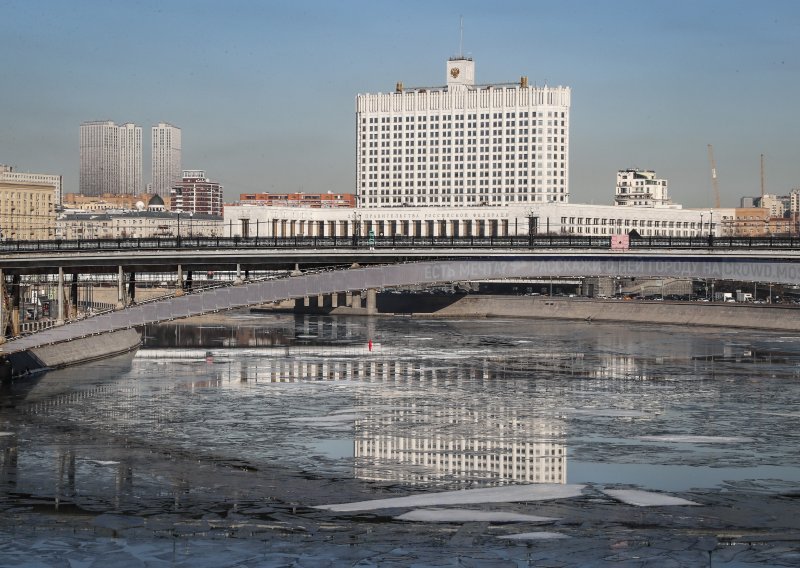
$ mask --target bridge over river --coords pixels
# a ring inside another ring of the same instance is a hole
[[[156,249],[119,247],[48,247],[24,251],[6,251],[0,255],[0,267],[6,274],[59,272],[59,287],[62,291],[64,269],[74,274],[118,269],[121,290],[125,272],[173,269],[179,272],[187,267],[198,270],[240,267],[284,270],[271,278],[243,283],[239,278],[235,284],[128,306],[96,316],[75,321],[4,343],[2,353],[9,354],[37,347],[149,324],[229,309],[260,305],[289,299],[330,297],[335,306],[341,292],[366,291],[367,313],[374,313],[374,295],[377,290],[402,286],[516,278],[581,277],[694,278],[800,285],[800,250],[796,241],[777,243],[746,240],[708,246],[709,242],[662,244],[613,251],[607,246],[575,246],[551,246],[526,240],[501,246],[472,246],[447,239],[451,242],[423,246],[419,243],[384,243],[383,247],[371,246],[309,246],[294,248],[283,246],[243,246],[241,242],[228,241],[225,246],[175,246]],[[65,321],[61,307],[58,320]]]

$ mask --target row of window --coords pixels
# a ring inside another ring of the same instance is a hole
[[[442,115],[400,116],[380,117],[380,123],[392,123],[404,122],[414,122],[416,117],[417,122],[424,122],[428,120],[431,122],[456,120],[465,120],[465,115],[467,120],[478,120],[478,114],[473,113],[471,114]],[[565,111],[544,111],[521,111],[519,112],[508,112],[480,113],[480,120],[499,119],[534,118],[540,117],[559,118],[565,118]],[[362,124],[375,124],[379,123],[379,117],[362,117]]]

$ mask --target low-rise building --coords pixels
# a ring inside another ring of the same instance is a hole
[[[171,211],[215,215],[221,215],[223,210],[223,188],[219,183],[212,181],[206,177],[205,170],[184,170],[182,180],[173,186],[170,192],[171,203],[169,207]]]
[[[71,240],[80,239],[113,239],[167,237],[222,236],[222,216],[149,210],[123,211],[107,210],[95,212],[73,211],[64,212],[57,220],[55,234],[56,238]]]
[[[638,207],[558,203],[544,203],[526,206],[484,207],[412,207],[347,209],[341,208],[263,207],[252,205],[225,206],[225,235],[237,236],[290,237],[298,236],[347,237],[355,233],[365,236],[371,231],[377,236],[436,237],[481,237],[537,234],[599,236],[627,234],[635,230],[640,236],[679,237],[723,235],[733,216],[733,210]]]
[[[659,179],[653,170],[626,169],[617,171],[617,178],[614,204],[618,206],[653,207],[661,207],[671,205],[668,193],[668,183],[666,179]]]
[[[12,166],[4,165],[0,165],[0,182],[43,184],[52,186],[54,193],[54,203],[57,208],[62,203],[63,179],[61,175],[46,174],[23,172],[15,172]]]
[[[354,208],[356,205],[356,198],[355,194],[343,193],[335,193],[329,192],[325,193],[311,194],[301,192],[299,193],[280,194],[274,193],[250,193],[240,194],[240,200],[239,204],[291,207],[314,207],[318,208],[329,207],[341,207]]]
[[[0,181],[0,238],[7,240],[38,240],[53,239],[56,224],[55,199],[55,193],[52,185],[48,184],[18,182],[13,181]]]
[[[118,210],[135,210],[145,208],[155,194],[149,193],[137,195],[127,195],[105,194],[93,196],[71,193],[65,194],[63,204],[65,209],[70,210],[97,211]],[[169,208],[169,196],[164,198],[166,208]]]

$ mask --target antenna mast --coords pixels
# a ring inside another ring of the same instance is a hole
[[[460,16],[460,32],[459,51],[459,58],[463,58],[463,16],[464,15]]]
[[[764,158],[764,154],[761,154],[760,159],[760,175],[761,195],[762,200],[765,195],[765,181]]]

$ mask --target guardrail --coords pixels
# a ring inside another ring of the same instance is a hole
[[[271,248],[290,249],[350,248],[354,249],[427,248],[570,248],[610,249],[611,236],[571,235],[496,236],[425,237],[307,237],[303,236],[282,238],[276,237],[167,237],[112,239],[66,240],[0,241],[0,254],[25,254],[33,252],[62,252],[132,250],[227,249]],[[800,237],[706,237],[631,237],[630,249],[800,249]]]

